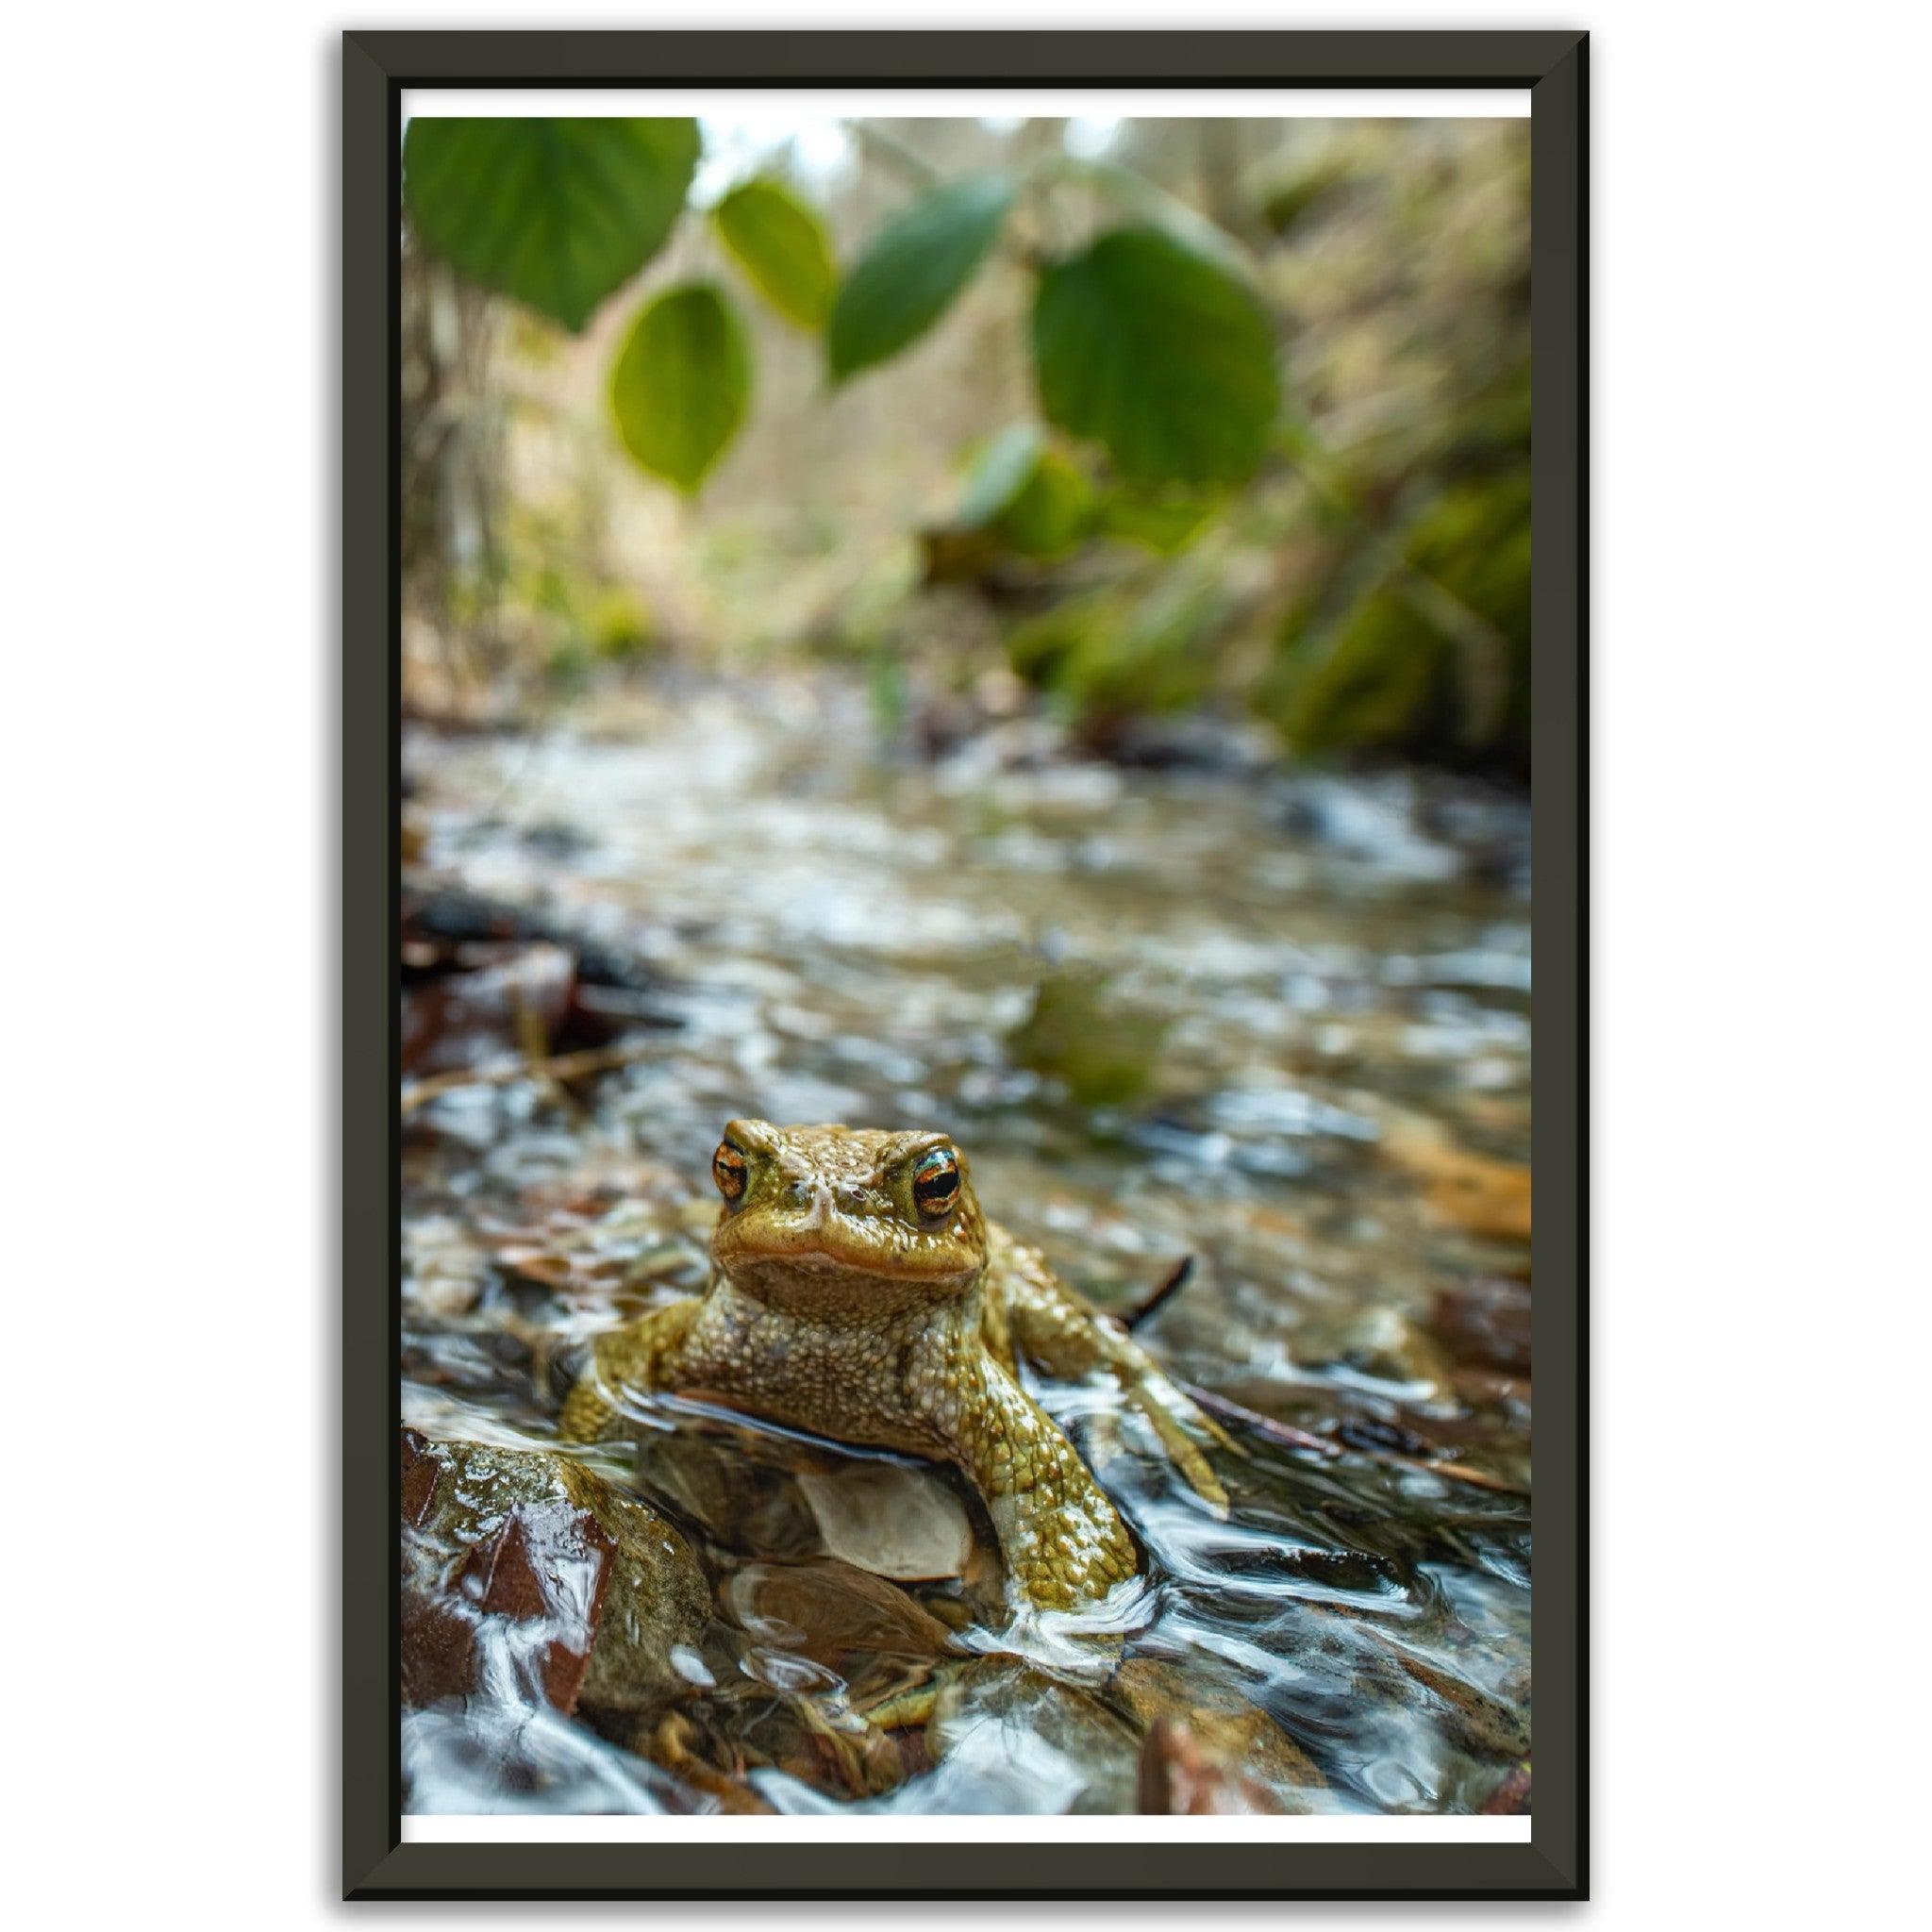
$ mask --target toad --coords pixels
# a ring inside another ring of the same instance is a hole
[[[1138,1572],[1136,1548],[1121,1518],[1067,1438],[1020,1384],[1020,1360],[1057,1379],[1111,1373],[1189,1483],[1220,1514],[1227,1500],[1201,1445],[1227,1440],[1125,1332],[1056,1280],[1041,1257],[982,1215],[963,1155],[946,1135],[735,1121],[728,1124],[711,1163],[723,1205],[711,1242],[714,1270],[708,1290],[604,1335],[563,1407],[558,1429],[568,1441],[593,1441],[613,1432],[627,1391],[672,1391],[709,1398],[836,1440],[914,1454],[958,1466],[987,1505],[1013,1592],[1037,1609],[1090,1605]]]

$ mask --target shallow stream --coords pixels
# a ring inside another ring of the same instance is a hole
[[[991,725],[941,760],[879,756],[858,694],[775,677],[533,735],[407,740],[403,1421],[430,1440],[553,1449],[547,1365],[605,1326],[703,1287],[712,1146],[729,1117],[946,1129],[970,1154],[981,1204],[1100,1306],[1129,1315],[1190,1257],[1192,1273],[1136,1329],[1174,1375],[1204,1391],[1246,1455],[1217,1457],[1234,1507],[1220,1523],[1177,1478],[1109,1387],[1034,1386],[1120,1504],[1150,1560],[1117,1636],[1008,1627],[977,1505],[947,1473],[798,1439],[673,1401],[638,1415],[637,1443],[592,1460],[683,1530],[704,1566],[712,1623],[680,1663],[690,1694],[647,1721],[551,1709],[515,1670],[404,1719],[409,1809],[1132,1810],[1163,1791],[1299,1809],[1388,1812],[1526,1808],[1529,1740],[1529,935],[1527,802],[1449,779],[1293,775],[1230,744],[1183,743],[1138,769],[1076,759],[1037,724]],[[500,1077],[519,1054],[578,1054],[551,1079]],[[953,1538],[962,1575],[907,1575]],[[496,935],[473,930],[479,904],[505,913]]]

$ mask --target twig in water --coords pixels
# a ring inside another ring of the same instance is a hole
[[[1247,1429],[1282,1447],[1332,1458],[1350,1452],[1390,1466],[1407,1468],[1502,1493],[1521,1496],[1525,1493],[1518,1484],[1454,1460],[1433,1460],[1381,1448],[1358,1440],[1344,1444],[1272,1419],[1193,1383],[1182,1383],[1187,1393],[1205,1410]]]
[[[524,1079],[565,1081],[618,1067],[646,1057],[659,1045],[654,1040],[632,1040],[541,1058],[527,1058],[487,1067],[457,1070],[404,1083],[400,1098],[400,1112],[406,1116],[435,1098],[472,1087],[508,1084]]]
[[[1129,1332],[1136,1331],[1150,1320],[1171,1297],[1176,1293],[1191,1278],[1194,1264],[1192,1256],[1184,1256],[1175,1261],[1162,1279],[1139,1305],[1123,1315],[1123,1323]]]
[[[1436,1461],[1386,1451],[1369,1451],[1376,1459],[1501,1493],[1521,1496],[1528,1493],[1517,1484],[1463,1463],[1450,1460]]]
[[[1331,1458],[1342,1453],[1339,1445],[1329,1440],[1278,1422],[1197,1385],[1184,1382],[1182,1388],[1204,1410],[1247,1428],[1277,1445]]]

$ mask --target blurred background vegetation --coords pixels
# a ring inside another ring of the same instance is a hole
[[[421,718],[513,724],[613,686],[793,670],[863,679],[883,738],[941,751],[989,722],[1041,714],[1092,753],[1129,757],[1230,731],[1302,758],[1407,758],[1529,775],[1528,127],[1526,121],[413,120],[406,130],[402,404],[405,706]]]

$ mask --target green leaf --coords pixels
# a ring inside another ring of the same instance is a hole
[[[665,241],[684,203],[699,151],[698,125],[691,119],[416,119],[408,124],[404,145],[406,207],[418,240],[470,279],[511,297],[579,333],[596,308],[641,268]]]
[[[871,242],[839,291],[828,328],[828,358],[833,380],[840,381],[895,354],[929,328],[965,285],[989,251],[1013,201],[1015,185],[1004,175],[978,174],[925,196],[886,226]]]
[[[687,284],[664,291],[640,311],[612,370],[610,404],[625,445],[641,466],[692,494],[734,436],[745,416],[750,390],[750,361],[741,329],[719,291],[710,284]]]
[[[761,177],[743,184],[720,200],[711,216],[723,242],[759,292],[781,316],[804,328],[815,331],[824,326],[839,276],[826,233],[816,213],[780,181]]]
[[[1043,437],[1036,425],[1023,422],[1007,427],[984,445],[968,473],[953,522],[958,528],[975,529],[988,525],[1007,510],[1026,487],[1041,456]]]
[[[1044,412],[1058,427],[1100,441],[1124,475],[1140,482],[1240,482],[1251,475],[1262,457],[1279,401],[1273,326],[1258,294],[1239,275],[1160,229],[1129,226],[1102,236],[1083,252],[1052,266],[1041,277],[1032,320],[1036,377]]]

